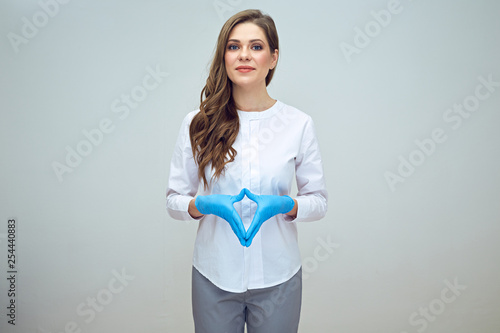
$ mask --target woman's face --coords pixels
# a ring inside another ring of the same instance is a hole
[[[237,24],[231,31],[226,47],[225,54],[225,64],[228,77],[232,81],[234,85],[245,87],[257,86],[263,84],[265,88],[265,79],[270,69],[275,67],[278,59],[278,50],[274,50],[272,54],[264,32],[261,28],[253,23],[248,22]]]

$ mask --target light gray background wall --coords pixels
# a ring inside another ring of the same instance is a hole
[[[269,89],[271,96],[309,113],[314,118],[320,142],[330,197],[328,215],[319,222],[299,224],[299,238],[303,258],[304,280],[301,332],[421,332],[496,333],[500,331],[500,204],[500,134],[499,1],[485,1],[262,1],[240,0],[176,1],[109,1],[1,0],[0,5],[1,118],[0,217],[0,331],[5,332],[192,332],[190,289],[191,257],[197,224],[172,220],[165,211],[165,196],[170,158],[181,121],[186,113],[197,108],[218,33],[224,21],[239,10],[258,7],[275,19],[281,42],[281,55],[275,76]],[[8,297],[8,218],[16,218],[16,298]],[[16,326],[10,325],[7,306],[12,298],[16,301]],[[71,156],[71,149],[87,156]],[[132,95],[130,108],[124,99]]]

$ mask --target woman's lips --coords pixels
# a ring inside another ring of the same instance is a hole
[[[250,66],[238,66],[236,69],[240,72],[245,73],[249,72],[253,70],[254,70],[254,68]]]

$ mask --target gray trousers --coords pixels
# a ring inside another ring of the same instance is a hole
[[[233,293],[222,290],[214,285],[193,266],[192,271],[192,307],[196,333],[243,333],[246,321],[248,333],[297,333],[300,316],[302,285],[302,268],[289,280],[281,284],[271,287],[259,289],[252,289],[242,293]]]

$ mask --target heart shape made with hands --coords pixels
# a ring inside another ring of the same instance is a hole
[[[228,195],[216,194],[197,197],[195,203],[198,210],[203,214],[213,214],[218,216],[227,221],[238,238],[242,246],[250,246],[253,239],[259,230],[262,224],[270,218],[278,214],[283,214],[287,213],[293,209],[295,202],[292,198],[286,195],[281,196],[277,195],[256,195],[246,188],[243,188],[238,195]],[[245,230],[242,220],[233,205],[237,202],[241,201],[246,196],[257,204],[257,209],[248,230]]]
[[[260,229],[263,223],[272,217],[278,214],[285,214],[292,210],[295,204],[294,200],[290,197],[286,195],[282,196],[274,195],[257,195],[253,193],[245,187],[242,191],[248,198],[257,204],[257,209],[252,220],[251,224],[245,234],[245,246],[250,246],[254,237]]]

